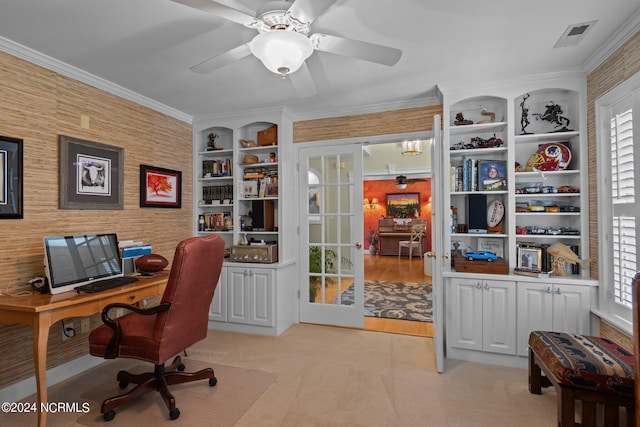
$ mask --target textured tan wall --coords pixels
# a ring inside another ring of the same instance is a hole
[[[0,220],[0,290],[16,283],[24,283],[33,276],[42,274],[43,257],[42,238],[47,235],[64,235],[89,232],[116,232],[120,239],[143,240],[153,244],[154,251],[171,259],[176,243],[192,234],[192,136],[191,125],[84,84],[4,53],[0,52],[0,135],[24,139],[24,220]],[[58,210],[58,137],[59,133],[124,148],[124,209],[115,211]],[[139,164],[145,164],[183,171],[182,209],[139,208]],[[29,328],[23,325],[0,326],[0,357],[3,361],[0,371],[0,388],[33,375],[31,348],[32,336]],[[53,367],[87,353],[87,337],[79,337],[61,344],[59,322],[50,333],[48,368]],[[90,116],[89,130],[80,127],[80,115]],[[99,324],[99,316],[92,316],[92,326]]]
[[[595,190],[597,186],[597,155],[595,109],[595,101],[600,97],[624,81],[640,71],[640,32],[638,32],[619,48],[587,77],[587,113],[589,168],[589,189],[591,187],[589,203],[589,224],[590,234],[589,238],[591,263],[590,268],[592,278],[599,279],[598,259],[598,229],[597,194]],[[624,340],[625,335],[601,320],[600,324],[601,336],[611,339],[623,345],[628,345],[628,338]]]
[[[428,131],[433,130],[433,116],[437,114],[442,115],[442,105],[419,107],[399,110],[331,118],[300,121],[294,122],[294,143],[313,141],[317,141],[392,134]]]
[[[597,194],[595,190],[597,186],[597,156],[595,110],[595,101],[600,97],[636,73],[640,71],[640,32],[638,32],[618,49],[598,67],[587,76],[587,114],[589,169],[589,189],[591,187],[589,205],[590,255],[591,262],[590,267],[591,276],[595,279],[599,278],[598,261],[598,229]]]

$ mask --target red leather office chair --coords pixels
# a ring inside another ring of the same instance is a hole
[[[156,389],[162,396],[169,410],[169,419],[176,419],[181,415],[167,386],[198,380],[209,379],[209,385],[214,386],[217,382],[212,367],[193,373],[180,372],[185,369],[178,355],[168,367],[164,363],[195,343],[205,338],[207,334],[209,308],[220,276],[224,254],[224,240],[218,236],[211,236],[189,238],[179,243],[176,249],[166,288],[159,306],[143,309],[123,303],[109,304],[102,312],[103,325],[92,331],[89,337],[90,354],[109,359],[120,357],[143,360],[155,364],[155,371],[136,375],[121,370],[116,377],[122,389],[130,383],[138,385],[124,394],[109,398],[102,403],[101,412],[105,420],[110,421],[115,417],[115,408]],[[115,320],[109,317],[109,310],[116,307],[126,308],[133,311]]]

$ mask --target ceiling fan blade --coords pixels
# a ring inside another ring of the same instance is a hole
[[[315,20],[338,0],[296,0],[291,6],[288,11],[289,16],[302,23],[309,24]]]
[[[317,90],[310,72],[307,66],[305,61],[297,71],[293,73],[288,75],[290,79],[296,93],[300,98],[304,98],[312,96],[316,94]]]
[[[249,43],[246,43],[219,55],[208,59],[190,67],[191,71],[201,74],[208,74],[235,61],[243,58],[251,54]]]
[[[171,0],[177,3],[183,4],[221,17],[228,20],[241,24],[251,28],[256,28],[257,24],[256,18],[245,13],[211,0]]]
[[[310,38],[316,50],[357,58],[389,66],[395,65],[399,60],[402,55],[402,51],[398,49],[361,41],[346,39],[341,37],[323,34],[312,34]]]

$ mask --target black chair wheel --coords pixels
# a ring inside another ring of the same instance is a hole
[[[171,420],[175,420],[176,419],[180,416],[180,412],[178,408],[175,408],[175,409],[169,412],[169,416]]]
[[[122,381],[118,383],[120,384],[119,385],[120,389],[124,389],[130,384],[127,382]]]
[[[209,379],[209,385],[212,387],[217,385],[217,378],[215,377],[213,377]]]
[[[177,370],[181,372],[185,370],[185,365],[182,363],[177,366]]]
[[[113,410],[112,410],[103,414],[103,419],[108,422],[113,420],[116,414],[117,413]]]

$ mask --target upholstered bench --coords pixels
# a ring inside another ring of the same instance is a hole
[[[535,394],[541,394],[541,387],[554,386],[558,396],[557,410],[559,427],[575,426],[575,400],[582,401],[582,415],[581,426],[596,426],[596,404],[604,404],[604,421],[606,426],[619,426],[619,407],[625,407],[627,412],[627,426],[635,426],[634,403],[634,355],[606,338],[554,332],[532,331],[529,338],[529,392]]]

